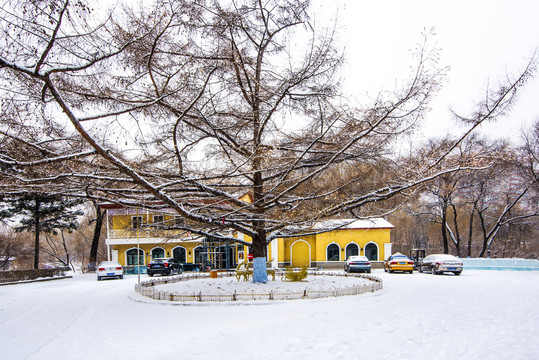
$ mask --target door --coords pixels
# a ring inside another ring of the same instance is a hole
[[[292,244],[291,251],[291,263],[292,267],[300,267],[305,266],[310,267],[310,246],[307,242],[303,240],[299,240]]]

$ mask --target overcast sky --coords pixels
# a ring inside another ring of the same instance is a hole
[[[472,110],[471,103],[483,97],[489,80],[492,86],[507,73],[516,74],[525,66],[539,44],[539,0],[454,0],[450,2],[427,0],[383,0],[375,1],[353,0],[316,0],[314,8],[328,14],[327,8],[337,9],[342,26],[341,36],[345,44],[348,67],[346,71],[347,90],[360,97],[367,91],[375,95],[381,87],[389,90],[408,75],[412,57],[411,52],[422,39],[421,33],[425,29],[435,28],[436,35],[433,39],[441,50],[441,64],[450,66],[447,83],[433,104],[434,108],[423,131],[427,136],[444,135],[448,132],[455,132],[455,125],[450,120],[449,106],[463,113],[468,113]],[[496,136],[518,136],[523,123],[528,124],[539,117],[539,80],[534,79],[526,87],[510,118],[482,130]]]

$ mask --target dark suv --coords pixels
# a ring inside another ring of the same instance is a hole
[[[180,275],[183,271],[182,265],[172,258],[154,258],[147,266],[147,273],[150,277],[156,274],[171,275],[175,272]]]

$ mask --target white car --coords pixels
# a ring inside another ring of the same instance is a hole
[[[346,261],[344,267],[345,272],[351,272],[355,271],[360,272],[364,272],[371,273],[371,264],[367,257],[363,256],[350,256]]]
[[[96,274],[97,272],[97,279],[99,282],[102,278],[111,277],[118,277],[119,279],[123,279],[123,275],[124,273],[123,268],[118,262],[114,261],[104,261],[99,264]]]
[[[444,272],[452,272],[456,275],[460,275],[463,269],[463,265],[462,261],[458,258],[452,255],[444,254],[434,254],[428,256],[424,258],[419,266],[419,272],[427,271],[433,274],[441,274]]]

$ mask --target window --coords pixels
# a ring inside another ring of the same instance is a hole
[[[370,243],[365,246],[365,255],[369,260],[373,261],[377,261],[378,259],[378,249],[376,244],[374,243]]]
[[[202,255],[203,249],[203,247],[201,246],[199,246],[194,249],[195,261],[193,262],[198,263],[202,263],[203,259]]]
[[[184,226],[184,224],[185,222],[183,217],[179,216],[175,216],[174,219],[174,225],[179,227]]]
[[[131,224],[133,229],[140,229],[142,226],[142,216],[133,216],[131,219]]]
[[[153,222],[155,227],[161,227],[161,229],[164,225],[164,216],[162,215],[154,215],[153,218]]]
[[[127,265],[144,265],[144,252],[142,249],[138,249],[139,250],[139,254],[138,263],[137,260],[137,251],[136,247],[135,249],[131,249],[126,252],[127,261]]]
[[[351,243],[346,246],[346,259],[347,259],[351,256],[355,256],[359,255],[359,248],[357,244]]]
[[[339,261],[339,246],[336,244],[330,244],[327,248],[327,261]]]
[[[163,258],[165,257],[165,253],[164,249],[160,248],[153,248],[151,254],[152,259],[157,258]]]
[[[173,258],[180,263],[186,263],[186,249],[182,247],[177,247],[173,249]]]

